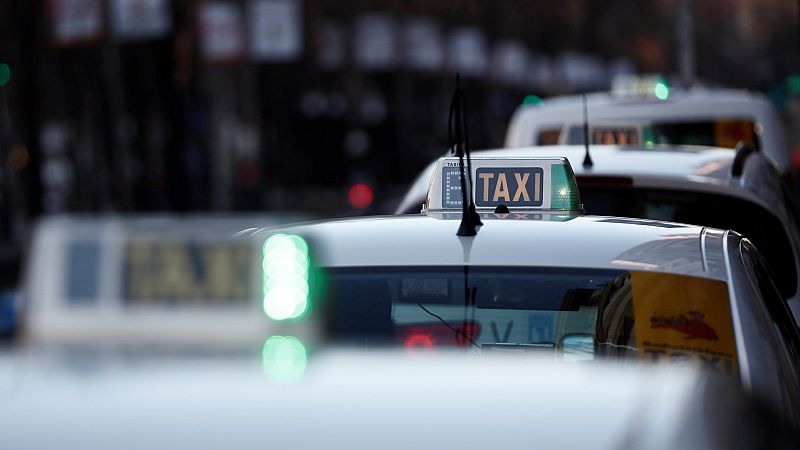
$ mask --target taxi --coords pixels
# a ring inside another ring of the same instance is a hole
[[[410,349],[461,348],[468,352],[544,354],[556,360],[581,361],[599,359],[651,361],[690,361],[710,372],[731,377],[795,425],[800,424],[800,343],[793,319],[772,280],[764,258],[749,241],[733,231],[662,221],[581,214],[582,204],[570,163],[565,157],[474,157],[468,177],[457,158],[440,158],[433,170],[423,214],[332,220],[252,231],[249,236],[264,242],[264,312],[275,321],[321,321],[329,339],[351,344],[402,346]],[[465,224],[471,202],[483,225]],[[462,185],[471,187],[474,199],[462,192]],[[475,236],[461,231],[474,227]]]
[[[592,163],[584,166],[587,153],[585,146],[568,146],[564,145],[498,149],[473,152],[478,157],[533,157],[546,154],[555,154],[565,156],[574,168],[585,211],[590,214],[619,216],[671,221],[735,230],[750,239],[765,256],[775,276],[775,280],[781,294],[789,303],[796,321],[800,320],[800,217],[794,197],[774,166],[761,152],[752,151],[752,147],[740,146],[736,152],[714,147],[655,145],[591,145],[588,153]],[[396,210],[397,214],[419,214],[427,194],[428,184],[436,162],[432,162],[414,181]]]
[[[741,141],[751,144],[762,151],[779,169],[782,174],[791,173],[792,163],[779,118],[774,108],[766,97],[757,93],[737,90],[702,88],[686,89],[671,89],[661,80],[657,78],[652,80],[640,79],[615,81],[611,92],[586,94],[589,125],[595,122],[634,121],[640,123],[634,127],[626,126],[623,134],[617,127],[605,127],[605,133],[591,133],[592,144],[624,144],[634,138],[638,145],[665,143],[675,145],[704,145],[732,149]],[[540,104],[519,106],[513,115],[506,132],[505,147],[528,147],[534,145],[548,145],[571,142],[566,134],[580,124],[584,117],[582,96],[550,97]]]

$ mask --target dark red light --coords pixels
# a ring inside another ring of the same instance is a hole
[[[396,329],[397,336],[399,340],[406,348],[413,349],[420,349],[438,347],[448,347],[455,346],[464,347],[472,344],[480,333],[480,325],[475,322],[466,322],[462,323],[452,323],[447,325],[439,323],[431,324],[398,325]]]
[[[360,209],[366,208],[372,204],[374,197],[373,189],[368,185],[364,183],[357,183],[351,187],[348,193],[348,200],[353,207]]]
[[[405,347],[410,349],[413,348],[430,348],[434,347],[433,339],[431,334],[425,333],[415,333],[406,337],[404,344]]]

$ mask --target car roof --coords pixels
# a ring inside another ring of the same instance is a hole
[[[527,266],[649,270],[726,280],[727,276],[723,261],[722,246],[725,231],[690,225],[641,219],[593,216],[530,214],[522,219],[513,214],[505,215],[483,214],[483,225],[475,238],[463,238],[456,235],[460,219],[445,219],[423,215],[387,216],[321,221],[284,228],[272,228],[259,231],[264,237],[276,233],[300,234],[308,241],[313,263],[326,267],[407,266],[456,266],[466,264],[478,266]]]
[[[592,145],[590,149],[593,165],[589,168],[584,168],[585,147],[573,145],[553,145],[480,150],[471,152],[473,156],[514,157],[562,156],[568,159],[576,176],[623,176],[631,178],[636,186],[713,193],[741,198],[768,208],[774,211],[784,207],[774,200],[781,196],[769,195],[756,195],[755,191],[764,188],[758,185],[768,181],[771,177],[744,177],[737,179],[731,178],[731,169],[735,155],[733,150],[714,147],[658,145],[651,147],[604,145]],[[431,174],[435,166],[435,161],[425,168],[414,182],[396,211],[403,212],[412,206],[424,202]],[[762,158],[764,164],[755,169],[751,161],[759,157],[752,154],[744,168],[748,174],[756,170],[764,171],[771,169],[771,164]]]
[[[749,118],[764,128],[760,136],[767,154],[784,170],[790,168],[791,164],[778,118],[770,102],[762,94],[738,90],[697,88],[688,90],[676,90],[670,93],[669,99],[664,101],[650,98],[623,96],[605,92],[586,94],[590,124],[595,120],[631,119],[641,121],[653,120],[664,121],[699,120],[713,118]],[[519,107],[514,114],[507,131],[505,145],[509,147],[527,146],[533,144],[536,132],[544,128],[560,128],[566,123],[574,123],[582,120],[583,114],[582,96],[549,97],[542,105]]]
[[[622,441],[643,448],[675,448],[682,442],[705,438],[700,428],[685,427],[685,418],[692,417],[693,423],[708,424],[707,409],[723,405],[708,392],[735,398],[741,395],[733,385],[714,384],[697,370],[681,366],[596,363],[589,365],[558,363],[537,356],[449,354],[411,354],[407,352],[339,350],[318,353],[309,362],[304,377],[290,385],[270,378],[252,358],[209,360],[179,360],[95,359],[62,357],[59,361],[28,359],[0,361],[12,388],[3,390],[3,443],[12,448],[62,448],[65,442],[76,448],[314,448],[344,445],[349,448],[485,448],[574,447],[617,448]],[[725,388],[709,391],[709,385]],[[576,423],[583,432],[574,433]]]
[[[575,174],[587,173],[646,175],[694,176],[700,179],[709,178],[708,182],[723,181],[727,182],[730,178],[730,171],[735,154],[733,150],[714,147],[658,145],[651,147],[604,145],[592,145],[590,148],[593,164],[590,168],[584,168],[583,161],[586,151],[583,145],[559,145],[557,146],[539,146],[496,149],[490,149],[472,152],[473,156],[531,157],[544,154],[562,156],[569,159]]]

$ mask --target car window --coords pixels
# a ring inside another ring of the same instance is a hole
[[[776,284],[782,296],[787,298],[793,296],[797,287],[796,264],[790,241],[783,225],[775,215],[758,205],[749,201],[722,195],[685,191],[641,188],[633,187],[607,187],[578,183],[586,214],[644,218],[693,224],[724,229],[732,229],[750,239],[763,254],[775,276]]]
[[[561,132],[561,128],[553,128],[551,129],[544,129],[539,132],[534,141],[537,145],[558,145],[559,139]]]
[[[751,120],[743,119],[716,119],[718,120],[670,122],[654,123],[652,128],[658,142],[679,145],[697,145],[714,146],[734,149],[739,142],[749,143],[759,150],[760,146],[755,129],[755,125]]]
[[[727,286],[724,282],[682,275],[633,271],[549,268],[489,267],[368,267],[327,270],[327,314],[329,331],[334,338],[361,344],[401,345],[410,348],[457,347],[485,351],[551,352],[568,360],[604,358],[634,358],[650,361],[682,359],[695,362],[717,372],[738,376],[738,363]]]

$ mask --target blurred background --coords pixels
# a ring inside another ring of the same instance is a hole
[[[513,1],[509,0],[0,0],[0,271],[11,278],[15,260],[34,220],[42,215],[67,212],[208,212],[302,210],[325,216],[391,212],[417,172],[447,147],[447,113],[457,71],[465,81],[472,148],[502,146],[510,114],[521,104],[535,104],[552,95],[608,90],[616,74],[659,73],[674,86],[704,85],[743,88],[765,92],[781,112],[792,147],[800,145],[796,123],[800,112],[800,2],[792,0]]]

